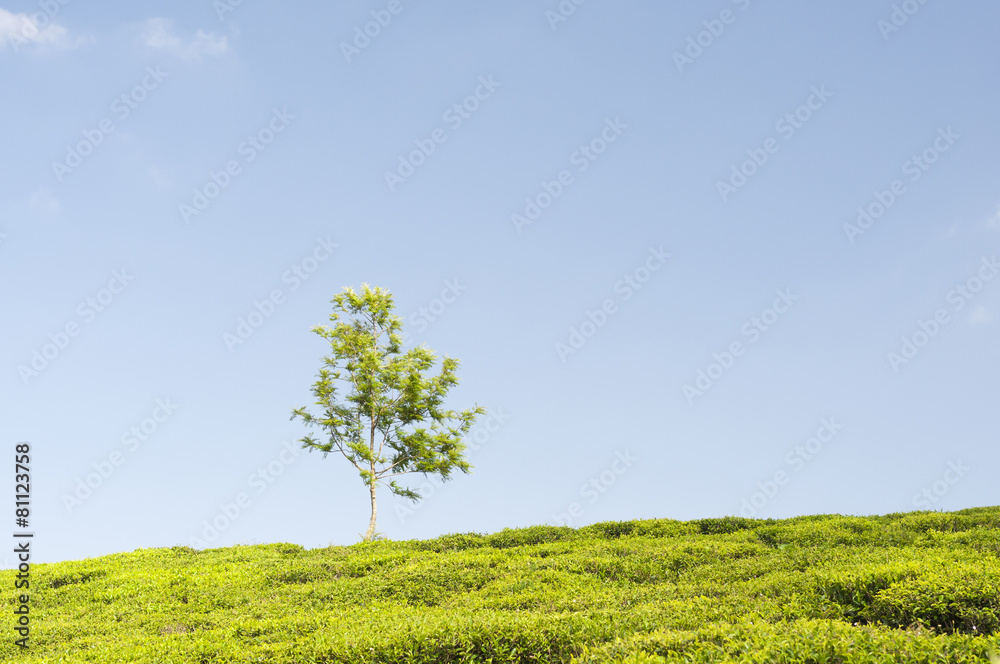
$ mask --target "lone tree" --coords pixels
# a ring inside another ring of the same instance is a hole
[[[377,512],[376,491],[379,483],[386,484],[394,494],[416,501],[421,497],[416,491],[400,486],[394,478],[411,473],[436,474],[446,481],[455,468],[469,474],[471,467],[462,457],[466,446],[461,442],[478,416],[486,412],[482,406],[459,412],[441,408],[448,390],[459,382],[455,375],[459,360],[444,356],[439,376],[424,376],[437,360],[431,350],[421,346],[401,352],[401,319],[395,315],[391,292],[364,284],[361,294],[348,287],[330,302],[335,305],[329,319],[335,327],[315,326],[312,331],[330,341],[331,353],[323,358],[323,365],[312,388],[320,413],[314,416],[303,407],[294,409],[291,418],[301,418],[307,426],[322,429],[325,441],[309,436],[300,439],[305,449],[340,453],[356,468],[370,492],[371,514],[365,542],[375,537]],[[338,380],[351,390],[343,401],[337,399]],[[342,314],[350,319],[341,322]]]

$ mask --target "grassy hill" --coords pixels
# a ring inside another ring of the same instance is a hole
[[[169,663],[274,662],[279,664],[333,662],[722,662],[989,662],[989,650],[1000,652],[1000,506],[947,513],[894,514],[880,517],[809,516],[785,520],[709,519],[687,522],[656,520],[604,523],[576,529],[543,526],[485,534],[450,535],[427,541],[382,542],[309,550],[288,543],[196,551],[186,547],[150,549],[73,562],[33,566],[31,648],[26,654],[13,645],[14,571],[0,572],[8,608],[0,654],[4,663]]]

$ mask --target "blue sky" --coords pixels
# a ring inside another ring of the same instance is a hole
[[[610,520],[950,510],[996,503],[1000,288],[1000,134],[997,129],[1000,7],[987,3],[900,2],[772,3],[721,0],[695,4],[589,1],[476,3],[381,0],[349,4],[239,2],[8,2],[0,6],[0,69],[4,82],[0,225],[0,300],[4,317],[0,387],[3,445],[31,444],[31,519],[36,561],[48,562],[181,544],[200,548],[283,541],[314,547],[357,542],[369,519],[367,490],[346,462],[298,450],[304,430],[290,410],[311,403],[310,387],[328,346],[309,329],[327,321],[335,293],[367,283],[391,290],[409,340],[462,360],[451,408],[488,407],[469,442],[473,471],[441,486],[416,475],[426,499],[416,505],[380,492],[379,531],[396,540],[550,523],[576,526]]]

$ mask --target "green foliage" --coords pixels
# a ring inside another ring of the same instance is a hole
[[[426,541],[374,541],[309,550],[286,543],[194,551],[185,547],[147,549],[80,561],[32,566],[32,649],[21,653],[9,637],[0,642],[0,661],[24,663],[224,663],[327,664],[335,662],[557,662],[582,664],[688,662],[792,663],[987,662],[989,651],[1000,652],[1000,507],[945,514],[917,513],[871,517],[819,516],[780,520],[703,519],[698,521],[642,520],[596,524],[578,529],[542,526],[482,534],[453,534]],[[12,589],[16,571],[3,571],[0,584]]]
[[[752,528],[759,523],[755,520],[746,518],[732,516],[728,516],[720,519],[704,519],[693,522],[699,530],[700,533],[705,535],[734,533],[743,530]]]
[[[588,534],[593,533],[606,539],[614,539],[631,536],[654,537],[674,537],[685,534],[695,534],[701,531],[695,522],[688,523],[666,519],[652,519],[621,522],[609,522],[594,524],[581,528],[578,532]]]
[[[543,525],[520,529],[505,529],[500,532],[488,537],[489,546],[499,549],[503,549],[543,543],[553,542],[573,538],[575,534],[574,530],[566,526],[548,526]]]
[[[928,663],[932,662],[981,663],[986,661],[988,646],[980,639],[943,637],[876,627],[855,627],[833,621],[798,619],[789,622],[769,623],[753,621],[708,626],[695,630],[663,630],[592,649],[574,661],[578,664],[616,663],[625,664],[663,664],[675,662],[726,662],[804,664]]]
[[[447,392],[457,384],[458,360],[444,356],[439,376],[424,376],[437,363],[434,353],[423,346],[402,352],[402,321],[394,312],[392,296],[387,290],[364,285],[361,294],[348,287],[332,299],[333,311],[329,318],[334,327],[316,326],[311,330],[331,344],[312,390],[320,413],[315,415],[302,407],[293,410],[291,419],[300,418],[306,426],[322,430],[325,440],[306,435],[301,440],[304,449],[340,454],[357,469],[371,496],[371,515],[364,541],[373,540],[377,521],[376,488],[381,482],[395,494],[416,501],[421,494],[398,483],[394,478],[409,474],[437,475],[446,481],[455,469],[468,473],[472,467],[464,460],[465,445],[462,441],[478,416],[486,412],[482,406],[460,412],[442,408]],[[342,383],[351,390],[342,401],[337,393]]]

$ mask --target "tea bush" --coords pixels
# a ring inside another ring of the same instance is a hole
[[[1000,650],[1000,507],[945,513],[919,513],[864,517],[825,515],[771,521],[732,517],[685,522],[652,519],[594,524],[578,529],[542,526],[483,534],[453,534],[425,541],[381,541],[309,550],[287,543],[198,550],[177,546],[32,567],[30,649],[21,652],[8,630],[0,650],[3,663],[250,663],[302,664],[344,662],[629,662],[987,662],[987,652]],[[11,590],[16,571],[3,571],[0,584]],[[11,612],[16,600],[10,590],[3,600]]]

